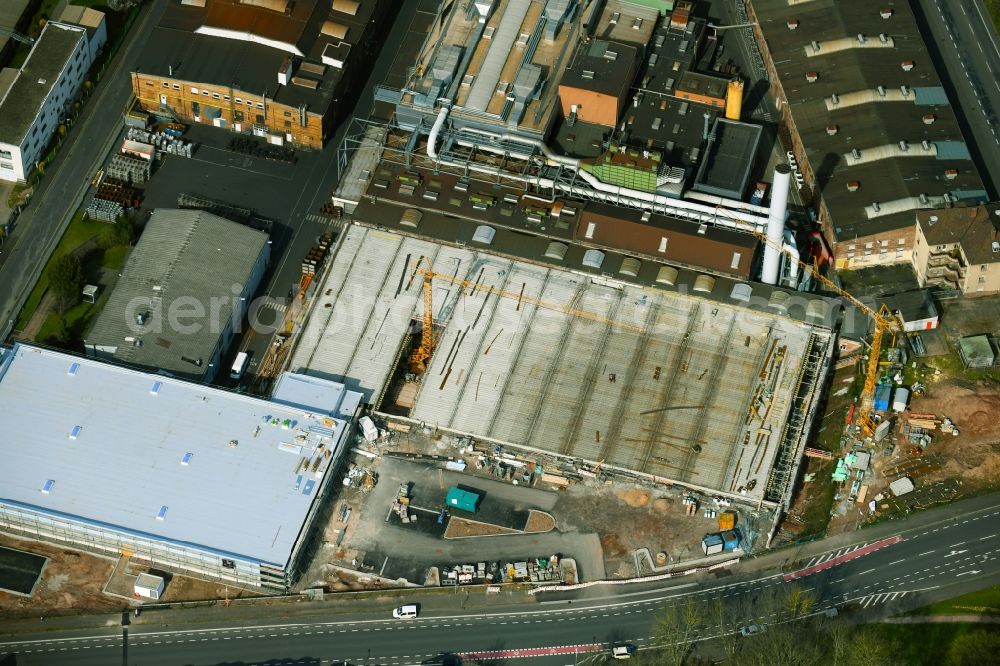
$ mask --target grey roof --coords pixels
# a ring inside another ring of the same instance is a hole
[[[219,345],[221,335],[233,311],[234,285],[239,285],[235,296],[240,295],[261,255],[268,250],[268,236],[264,233],[203,211],[191,210],[157,209],[153,213],[130,256],[108,301],[85,340],[87,346],[119,347],[114,357],[119,361],[191,378],[199,378],[207,372],[207,366]],[[174,329],[164,320],[172,307],[178,307],[193,298],[205,308],[206,316],[196,319],[187,317],[182,323],[202,322],[198,331],[186,333]],[[149,319],[140,327],[132,317],[143,311],[151,313]],[[208,316],[212,299],[219,299],[218,316]],[[141,347],[125,342],[126,337],[142,338]],[[203,360],[201,368],[184,359]],[[211,318],[220,323],[213,328]]]
[[[44,101],[54,86],[78,44],[86,35],[84,29],[48,22],[34,45],[17,78],[0,103],[0,141],[14,145],[21,145]]]
[[[222,554],[285,566],[311,506],[318,497],[320,479],[308,473],[310,493],[304,493],[307,483],[294,472],[301,457],[315,458],[320,442],[327,451],[338,447],[348,424],[342,419],[313,418],[302,411],[239,394],[19,344],[0,363],[0,402],[4,407],[4,437],[0,439],[0,502],[17,505],[160,540],[178,542]],[[39,491],[48,479],[55,483],[47,495]],[[155,518],[163,505],[167,508],[163,521]],[[193,454],[186,466],[180,462],[187,452]],[[80,427],[75,440],[68,437],[76,425]]]
[[[1000,246],[995,245],[1000,239],[1000,201],[973,207],[960,207],[931,211],[918,211],[917,220],[929,246],[959,243],[970,265],[982,265],[1000,262]]]
[[[921,142],[965,142],[934,65],[934,59],[921,38],[910,3],[894,2],[890,19],[880,18],[880,5],[820,0],[792,5],[785,0],[754,0],[753,5],[811,168],[832,221],[832,229],[837,238],[845,241],[911,225],[918,196],[939,197],[957,190],[983,190],[975,164],[963,152],[921,151]],[[906,154],[885,154],[883,158],[849,166],[846,156],[854,149],[873,152],[881,146],[895,146],[905,140],[911,147]],[[869,219],[864,210],[877,201],[888,214]],[[868,92],[868,102],[856,97],[847,104],[850,93]],[[955,180],[945,179],[945,169],[958,169]],[[840,97],[841,105],[827,108],[834,93]],[[819,78],[811,84],[805,79],[808,72],[816,72]],[[854,193],[846,188],[852,180],[861,185]],[[913,198],[908,204],[885,206],[890,202]],[[800,21],[794,30],[787,29],[790,18]],[[856,36],[864,34],[867,47],[861,48]],[[837,132],[832,136],[827,133],[828,125],[837,125]],[[924,124],[924,115],[934,115],[933,124]],[[908,60],[914,64],[908,72],[901,65]],[[884,99],[876,92],[880,85],[887,92]],[[811,47],[814,41],[821,45],[818,53]],[[895,97],[899,101],[880,101]]]
[[[762,127],[733,121],[717,117],[712,130],[713,140],[708,146],[697,173],[694,189],[735,199],[742,199],[747,187],[751,168],[760,142]]]
[[[635,64],[638,52],[636,47],[625,44],[595,40],[590,43],[581,43],[575,56],[563,75],[561,85],[582,89],[621,98],[626,94],[631,84],[630,74]]]
[[[885,296],[883,300],[892,311],[898,313],[904,322],[911,322],[936,318],[939,314],[929,289],[919,289]]]

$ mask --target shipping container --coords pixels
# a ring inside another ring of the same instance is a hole
[[[735,530],[730,530],[721,533],[722,538],[725,551],[730,551],[738,548],[740,544],[740,538],[739,533]]]
[[[449,507],[460,509],[474,513],[480,500],[480,494],[455,487],[451,487],[447,493],[446,502]]]
[[[165,585],[164,578],[145,573],[138,575],[134,583],[133,592],[135,596],[156,600],[160,598],[163,592]]]
[[[907,407],[909,398],[909,389],[900,387],[895,390],[892,407],[893,411],[900,413],[905,411]]]
[[[884,412],[888,410],[892,391],[892,387],[888,385],[880,385],[875,388],[874,403],[874,410]]]
[[[707,534],[703,539],[702,545],[703,551],[706,555],[711,555],[723,552],[724,548],[724,542],[721,534]]]

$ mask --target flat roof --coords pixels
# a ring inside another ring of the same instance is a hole
[[[758,148],[763,127],[717,117],[712,127],[710,136],[714,138],[708,145],[700,163],[693,189],[734,199],[742,199],[746,191],[750,174]]]
[[[348,227],[324,284],[289,365],[294,371],[353,384],[382,397],[398,353],[415,320],[421,320],[422,281],[408,279],[420,257],[427,257],[437,274],[432,283],[432,301],[439,342],[416,395],[410,418],[476,436],[645,473],[731,494],[749,485],[748,498],[762,497],[777,451],[777,443],[811,336],[828,341],[831,331],[799,323],[766,307],[771,290],[757,294],[757,285],[745,285],[754,316],[732,295],[734,283],[720,279],[704,283],[704,297],[684,285],[675,290],[652,288],[492,254],[493,247],[451,246],[355,225]],[[775,401],[762,424],[747,419],[748,403],[771,345],[781,350],[782,370],[775,369]],[[801,306],[814,298],[836,310],[836,303],[810,295],[787,294]],[[769,428],[771,443],[765,443],[758,428]],[[748,428],[754,432],[750,447],[742,445]],[[815,348],[822,358],[825,342]]]
[[[190,378],[199,378],[205,375],[233,311],[234,284],[237,297],[252,278],[261,255],[268,251],[268,237],[265,233],[201,210],[155,209],[130,255],[106,304],[85,339],[85,346],[115,347],[114,358],[121,362]],[[201,315],[181,314],[181,326],[173,326],[169,315],[176,308],[188,313],[195,302],[201,306]],[[142,325],[133,318],[140,313],[148,314]]]
[[[354,15],[338,10],[338,3],[303,0],[288,3],[288,11],[283,13],[233,0],[212,0],[203,7],[170,2],[159,23],[151,32],[135,66],[139,72],[187,82],[225,86],[254,95],[264,95],[270,100],[289,106],[307,105],[312,113],[324,114],[331,104],[344,70],[323,63],[322,56],[327,46],[341,46],[348,50],[363,38],[375,9],[377,0],[364,0],[358,4]],[[278,85],[278,71],[291,55],[314,65],[313,69],[322,73],[294,71],[294,75],[310,79],[318,84],[316,88],[292,84]],[[345,37],[340,38],[321,32],[328,20],[346,29]]]
[[[0,362],[0,402],[4,407],[4,436],[0,441],[4,463],[0,468],[0,502],[148,538],[192,546],[219,554],[284,567],[288,562],[331,459],[335,460],[348,423],[345,419],[311,416],[306,412],[248,396],[35,347],[18,344]],[[318,475],[296,472],[302,459],[320,462]],[[51,480],[49,493],[41,490]]]
[[[629,45],[600,40],[594,40],[589,43],[581,42],[573,59],[567,66],[560,85],[608,95],[620,99],[624,98],[632,84],[631,74],[638,55],[637,48]]]
[[[0,103],[0,142],[18,146],[22,144],[44,101],[58,81],[59,77],[81,40],[85,39],[87,33],[81,28],[48,21],[33,47],[19,74]]]
[[[777,70],[794,122],[831,219],[831,227],[837,239],[849,240],[911,225],[915,208],[941,206],[940,199],[921,204],[919,196],[985,197],[984,185],[967,150],[951,150],[956,142],[964,148],[964,138],[935,68],[934,59],[923,42],[910,3],[891,2],[892,16],[883,20],[878,3],[859,8],[851,3],[819,0],[791,5],[785,0],[754,0],[753,7]],[[861,164],[847,158],[855,148],[867,156]],[[878,201],[881,214],[871,218],[865,209]],[[901,140],[908,143],[908,151],[894,151]],[[856,180],[861,186],[851,193],[846,186]],[[805,75],[814,71],[819,78],[810,84]],[[947,169],[956,169],[955,179],[944,178]],[[923,151],[921,141],[928,141],[935,149]],[[791,18],[799,22],[793,31],[786,24]],[[836,134],[826,132],[829,125],[837,125]],[[932,116],[932,124],[925,124],[924,116]],[[913,64],[907,72],[902,64]]]

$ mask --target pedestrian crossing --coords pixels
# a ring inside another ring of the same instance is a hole
[[[813,558],[808,562],[804,568],[808,568],[850,553],[868,545],[868,543],[862,543],[851,547],[847,547],[837,551],[833,551]]]
[[[864,608],[874,607],[881,604],[885,604],[902,598],[909,592],[906,591],[900,591],[896,592],[871,594],[866,596],[859,600],[859,604]]]
[[[272,299],[262,299],[259,307],[263,310],[272,310],[282,315],[287,309],[287,305],[279,301]]]

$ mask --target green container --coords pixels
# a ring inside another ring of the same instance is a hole
[[[477,506],[480,499],[480,495],[476,493],[467,491],[456,487],[451,487],[447,493],[446,502],[449,508],[456,508],[475,513]]]

